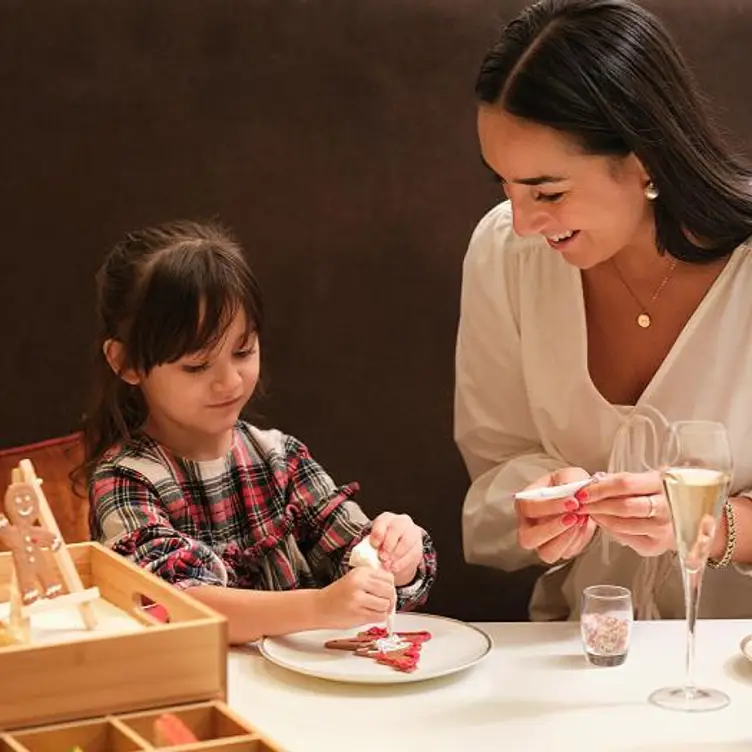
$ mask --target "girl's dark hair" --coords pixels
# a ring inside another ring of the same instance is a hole
[[[686,262],[708,262],[728,255],[752,233],[752,170],[726,147],[705,111],[692,76],[673,41],[654,15],[630,0],[542,0],[529,7],[508,24],[483,61],[475,89],[480,102],[500,106],[514,116],[556,129],[574,138],[586,153],[619,156],[634,153],[641,161],[660,193],[654,205],[658,249]]]
[[[238,311],[244,311],[249,335],[254,332],[260,335],[263,322],[263,306],[259,286],[237,242],[220,226],[184,221],[177,221],[128,234],[109,254],[97,275],[97,303],[101,329],[98,339],[94,400],[84,422],[84,462],[80,470],[81,480],[88,480],[98,461],[112,445],[129,439],[146,419],[146,406],[139,388],[128,384],[111,370],[103,351],[104,343],[111,338],[122,343],[125,361],[122,366],[147,374],[156,366],[175,361],[186,355],[208,350],[222,339]]]

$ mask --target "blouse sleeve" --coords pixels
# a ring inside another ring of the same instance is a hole
[[[542,563],[533,552],[525,551],[518,546],[513,494],[546,473],[565,467],[566,463],[547,454],[544,450],[531,414],[523,371],[519,310],[520,280],[520,254],[525,253],[525,242],[513,233],[510,207],[505,202],[494,209],[482,219],[472,236],[464,264],[459,327],[457,338],[454,429],[455,439],[470,475],[471,485],[464,502],[462,519],[464,552],[467,562],[511,570]]]
[[[732,562],[731,566],[738,572],[743,575],[750,577],[752,577],[752,563]],[[746,489],[731,495],[739,499],[745,499],[748,503],[752,504],[752,489]]]

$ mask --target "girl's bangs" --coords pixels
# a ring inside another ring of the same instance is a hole
[[[177,361],[183,357],[209,351],[223,339],[238,313],[244,312],[246,320],[246,337],[260,330],[262,316],[260,298],[254,279],[234,257],[219,256],[215,253],[196,253],[195,248],[191,254],[172,254],[160,264],[156,264],[146,283],[130,333],[127,349],[133,367],[147,373],[156,366]]]

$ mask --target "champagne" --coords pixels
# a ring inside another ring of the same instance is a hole
[[[729,492],[733,469],[733,457],[727,430],[720,422],[697,420],[670,422],[663,440],[661,454],[662,479],[671,514],[676,546],[680,561],[686,608],[687,639],[686,644],[686,671],[683,685],[658,689],[650,695],[650,702],[660,707],[684,711],[709,711],[723,708],[729,704],[729,696],[717,689],[697,687],[694,677],[695,647],[695,633],[699,610],[701,588],[708,556],[712,547],[721,511]]]
[[[716,470],[694,467],[671,467],[663,472],[663,483],[670,508],[677,549],[682,560],[690,573],[696,571],[704,565],[711,547],[721,509],[726,499],[730,481],[729,474]]]

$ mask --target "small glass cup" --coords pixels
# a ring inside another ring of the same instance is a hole
[[[581,614],[581,634],[586,658],[591,665],[602,667],[619,666],[625,662],[629,649],[633,616],[633,607],[630,589],[624,587],[609,585],[593,585],[585,588],[582,593]]]

